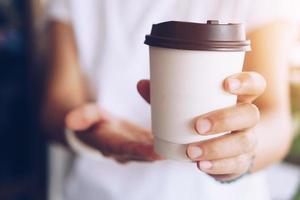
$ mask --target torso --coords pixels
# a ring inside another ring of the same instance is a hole
[[[150,113],[149,106],[141,99],[136,90],[136,81],[149,77],[148,52],[148,47],[143,44],[145,34],[149,33],[152,24],[163,21],[174,20],[204,22],[208,19],[218,19],[225,22],[242,22],[246,18],[240,13],[236,12],[236,8],[244,9],[237,0],[226,1],[227,7],[224,1],[172,0],[145,0],[141,1],[129,0],[125,1],[117,0],[102,1],[92,0],[85,1],[79,0],[73,0],[71,8],[73,17],[76,17],[76,23],[73,23],[80,55],[81,64],[92,85],[96,85],[95,91],[97,95],[99,105],[107,110],[120,117],[125,118],[143,127],[150,128]],[[151,164],[132,163],[124,165],[120,165],[113,161],[103,158],[96,160],[85,158],[78,158],[69,177],[66,193],[68,199],[87,199],[91,200],[96,199],[179,199],[256,199],[268,199],[262,174],[257,174],[230,185],[221,185],[203,173],[196,169],[196,166],[189,163],[181,163],[169,161],[163,161]]]

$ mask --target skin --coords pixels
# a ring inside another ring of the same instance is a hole
[[[248,33],[248,38],[252,41],[253,52],[247,54],[245,63],[244,72],[227,77],[224,81],[224,90],[230,94],[238,96],[238,102],[236,106],[213,111],[198,117],[195,123],[195,130],[200,134],[207,135],[227,131],[232,131],[228,135],[202,142],[190,144],[187,149],[187,154],[191,160],[195,162],[200,170],[219,180],[229,180],[239,176],[249,170],[251,164],[251,172],[255,172],[279,161],[286,155],[291,142],[292,134],[290,120],[290,108],[288,94],[288,80],[287,51],[292,41],[294,28],[291,24],[283,22],[274,22]],[[43,123],[47,130],[49,138],[55,141],[65,142],[63,131],[65,127],[74,131],[80,139],[97,149],[104,155],[122,163],[130,161],[153,161],[161,159],[153,150],[153,139],[150,131],[145,129],[117,116],[113,116],[107,111],[95,104],[93,96],[88,92],[88,88],[79,68],[72,28],[68,25],[58,22],[54,22],[51,27],[52,34],[52,62],[47,93],[45,97],[44,111],[42,115]],[[137,85],[137,90],[144,99],[150,103],[149,87],[150,83],[148,80],[141,80]]]

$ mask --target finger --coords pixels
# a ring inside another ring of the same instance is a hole
[[[105,157],[110,159],[114,159],[116,161],[121,164],[125,164],[129,162],[131,160],[129,160],[123,156],[115,155],[108,152],[106,152],[102,151],[101,154]]]
[[[101,152],[105,157],[113,159],[122,164],[123,164],[127,163],[131,161],[146,162],[158,160],[162,159],[159,156],[155,155],[157,157],[150,157],[150,159],[147,155],[147,157],[138,155],[139,156],[125,153],[128,151],[124,151],[121,153],[118,151],[112,151],[118,153],[107,152],[107,148],[106,150],[102,149]]]
[[[259,122],[260,118],[260,113],[257,107],[253,104],[247,103],[239,104],[235,106],[230,107],[213,111],[196,118],[195,126],[195,130],[200,134],[204,135],[213,134],[229,131],[241,130],[253,127]]]
[[[248,153],[254,150],[256,143],[256,138],[255,134],[252,129],[249,130],[228,134],[212,139],[188,145],[187,150],[187,155],[190,159],[195,161],[212,160],[228,158],[237,156]]]
[[[137,157],[130,155],[127,156],[119,156],[119,161],[122,160],[123,160],[123,163],[126,163],[134,161],[135,162],[152,162],[160,159],[156,159],[150,158],[151,159],[144,157]]]
[[[207,161],[201,161],[197,162],[197,167],[202,171],[212,175],[219,174],[217,175],[232,174],[242,174],[248,171],[251,161],[252,156],[249,154],[244,154],[236,157],[226,158],[227,159],[222,159]]]
[[[130,158],[129,156],[123,156],[110,153],[112,152],[103,151],[104,150],[100,151],[103,156],[109,159],[113,159],[117,161],[117,162],[121,164],[125,164],[129,162],[134,160],[136,161],[137,159]]]
[[[89,140],[89,144],[90,144],[97,148],[102,152],[108,152],[112,155],[115,156],[119,156],[132,160],[145,160],[147,161],[158,160],[162,158],[159,156],[154,152],[153,143],[151,140],[139,141],[135,141],[123,136],[119,135],[110,134],[108,135],[102,134],[101,139],[97,138],[97,135],[93,135],[88,133],[88,134],[83,134],[78,137],[82,137],[84,141],[87,137]],[[93,139],[88,138],[89,135]]]
[[[154,152],[153,141],[151,137],[144,137],[136,138],[128,137],[128,135],[116,134],[112,132],[107,132],[104,135],[106,128],[106,123],[97,123],[89,129],[82,134],[76,135],[84,142],[85,142],[91,146],[98,149],[98,150],[106,155],[114,156],[123,157],[129,160],[156,160],[161,158]],[[117,124],[113,126],[118,126]],[[119,127],[114,127],[117,129]]]
[[[137,84],[137,89],[139,93],[143,98],[143,99],[149,103],[150,103],[150,84],[149,80],[140,80]]]
[[[129,161],[128,159],[123,157],[124,156],[119,156],[111,154],[112,153],[107,153],[101,152],[103,156],[109,159],[113,159],[119,163],[121,164],[125,164],[129,162]]]
[[[134,157],[130,155],[131,156],[116,156],[118,155],[111,157],[116,160],[118,162],[122,164],[126,164],[130,162],[152,162],[157,160],[151,159],[138,157]]]
[[[116,161],[121,164],[126,164],[131,160],[129,160],[126,158],[122,156],[116,155],[112,155],[110,158],[115,160]]]
[[[129,160],[121,158],[115,158],[116,161],[121,164],[126,164],[130,161]]]
[[[211,176],[216,180],[219,181],[229,181],[230,184],[230,181],[235,179],[241,176],[241,174],[219,174],[221,175],[217,174],[208,174]]]
[[[142,161],[142,160],[146,161],[150,161],[159,160],[162,158],[154,152],[154,150],[153,145],[145,144],[137,142],[121,142],[123,143],[119,144],[113,148],[112,152],[118,155],[120,155],[124,156],[133,160]]]
[[[103,151],[99,152],[105,157],[110,158],[114,156],[111,154],[111,153]]]
[[[89,128],[101,119],[101,116],[99,108],[96,104],[86,104],[84,105],[79,107],[67,114],[66,118],[65,119],[66,127],[74,131],[80,131],[85,130]]]
[[[255,72],[243,72],[231,76],[225,79],[224,82],[224,89],[228,92],[238,95],[238,102],[251,102],[264,92],[264,91],[266,87],[266,82],[264,78],[259,74]]]

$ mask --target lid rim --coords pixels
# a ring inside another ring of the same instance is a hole
[[[249,40],[241,41],[208,41],[210,40],[202,41],[198,42],[200,41],[195,42],[184,40],[178,40],[173,38],[155,37],[154,37],[150,35],[146,35],[146,38],[144,44],[146,44],[150,46],[159,47],[178,49],[191,50],[203,50],[230,51],[250,51],[251,49]]]
[[[154,47],[170,49],[184,50],[199,51],[212,51],[229,52],[246,52],[251,51],[251,49],[250,47],[244,48],[246,47],[237,48],[233,48],[215,47],[209,47],[209,48],[206,46],[199,46],[196,48],[192,48],[188,46],[172,46],[161,44],[157,45],[154,45],[149,47]]]
[[[199,23],[190,22],[170,21],[164,22],[157,24],[153,24],[152,27],[151,33],[146,35],[144,43],[150,46],[156,46],[161,47],[178,49],[195,50],[204,50],[227,51],[251,51],[250,42],[248,39],[247,41],[244,25],[239,23],[237,24],[222,24],[217,20],[209,20],[205,23]]]

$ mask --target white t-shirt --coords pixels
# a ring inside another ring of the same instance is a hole
[[[148,47],[143,44],[145,34],[150,32],[152,24],[170,20],[204,22],[209,19],[217,19],[223,22],[244,22],[249,30],[254,29],[278,17],[287,17],[292,13],[283,8],[287,5],[287,1],[267,0],[173,0],[52,0],[49,5],[49,14],[51,18],[69,23],[73,26],[83,72],[87,75],[97,94],[99,105],[117,116],[124,118],[144,127],[150,128],[150,107],[138,94],[136,90],[136,81],[149,77],[148,54]],[[145,199],[176,200],[182,199],[197,200],[201,199],[208,200],[238,200],[243,199],[268,200],[269,196],[262,173],[258,173],[231,184],[220,184],[198,170],[195,165],[171,161],[162,161],[149,164],[133,162],[128,164],[122,165],[105,158],[95,160],[87,157],[78,157],[75,162],[66,182],[65,195],[67,200],[80,200],[84,199],[93,200],[99,199],[110,200],[140,200]]]

